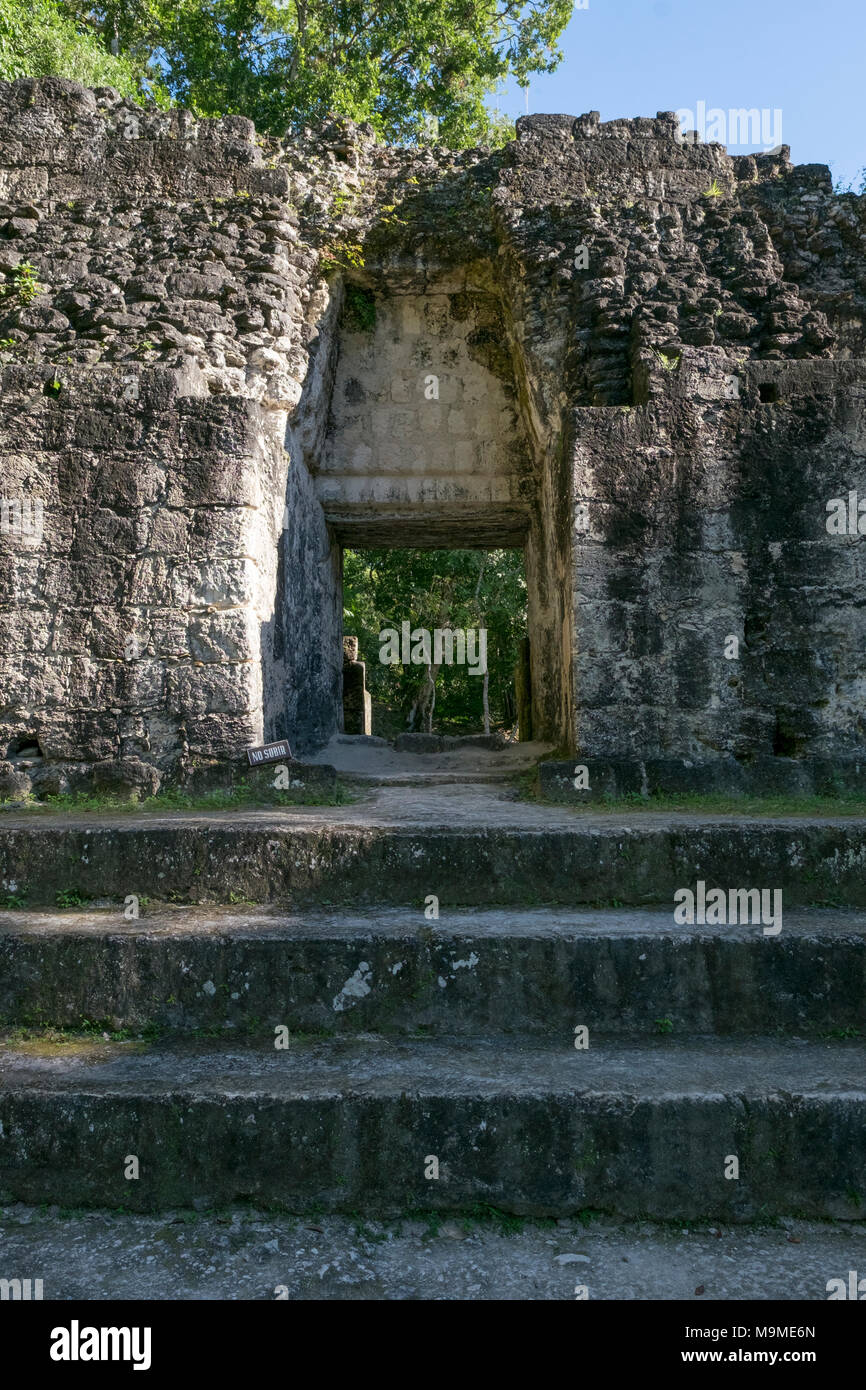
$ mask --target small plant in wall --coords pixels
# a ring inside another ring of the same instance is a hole
[[[372,332],[376,323],[376,306],[373,293],[369,290],[354,284],[347,284],[345,294],[345,315],[348,326],[356,331],[363,332]]]
[[[680,354],[667,354],[657,349],[653,349],[653,355],[665,371],[671,372],[675,371],[679,367],[681,359]]]
[[[357,194],[348,190],[342,189],[338,189],[334,196],[332,207],[332,211],[338,215],[345,213],[350,214],[354,211],[357,198]]]
[[[67,910],[78,907],[86,906],[88,900],[74,887],[57,890],[56,899],[57,907],[62,910]]]
[[[717,179],[714,178],[710,186],[704,193],[703,197],[714,198],[723,196],[724,192]]]
[[[29,305],[44,289],[38,280],[36,268],[28,261],[18,263],[13,274],[14,291],[22,304]]]
[[[330,274],[334,269],[362,268],[364,264],[363,250],[360,244],[340,240],[325,248],[320,253],[320,268],[325,275]]]

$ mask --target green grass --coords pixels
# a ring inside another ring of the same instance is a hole
[[[114,1028],[108,1020],[100,1022],[83,1019],[74,1027],[58,1027],[36,1023],[26,1023],[4,1026],[0,1022],[0,1046],[22,1048],[36,1055],[51,1056],[69,1047],[80,1047],[82,1043],[97,1043],[107,1041],[115,1043],[125,1042],[148,1043],[156,1041],[163,1032],[158,1025],[146,1024],[136,1028]]]
[[[233,1026],[223,1023],[180,1029],[152,1021],[118,1028],[109,1019],[95,1020],[83,1017],[71,1025],[54,1025],[38,1014],[13,1024],[0,1019],[0,1045],[14,1046],[28,1044],[40,1051],[50,1052],[57,1048],[91,1042],[123,1043],[128,1042],[153,1043],[174,1038],[196,1041],[230,1038],[235,1041],[272,1043],[273,1035],[265,1021],[257,1016],[252,1016]],[[334,1029],[292,1032],[290,1036],[290,1044],[301,1045],[319,1042],[334,1037]]]
[[[56,891],[56,906],[61,910],[66,910],[86,906],[89,901],[89,897],[82,895],[76,888],[67,888]]]
[[[762,1206],[752,1218],[731,1225],[730,1221],[710,1214],[683,1218],[660,1218],[647,1211],[630,1216],[625,1223],[613,1210],[588,1207],[569,1213],[566,1224],[560,1225],[551,1217],[518,1216],[480,1203],[468,1212],[451,1209],[440,1211],[418,1208],[405,1209],[399,1216],[381,1218],[360,1212],[356,1206],[329,1211],[321,1201],[312,1202],[299,1211],[278,1200],[238,1198],[231,1202],[216,1203],[204,1210],[174,1206],[153,1218],[160,1227],[202,1225],[211,1221],[223,1226],[257,1227],[263,1219],[279,1222],[282,1231],[319,1230],[310,1223],[333,1220],[335,1232],[339,1221],[350,1221],[355,1239],[378,1245],[403,1236],[406,1223],[425,1223],[424,1237],[436,1237],[445,1222],[458,1222],[467,1234],[486,1229],[505,1236],[518,1235],[523,1231],[555,1231],[564,1244],[600,1223],[609,1223],[627,1232],[645,1224],[657,1232],[679,1237],[684,1231],[697,1236],[707,1232],[756,1231],[780,1228],[784,1219]],[[45,1202],[35,1208],[39,1220],[86,1219],[95,1215],[102,1221],[123,1221],[129,1213],[122,1205],[107,1207],[97,1203],[58,1208]],[[827,1218],[826,1225],[849,1234],[866,1230],[866,1225],[860,1218]],[[794,1208],[786,1214],[785,1220],[810,1221],[813,1213]],[[845,1197],[857,1208],[864,1204],[863,1194],[849,1186]],[[12,1196],[0,1191],[0,1206],[12,1204]]]
[[[243,786],[195,795],[177,790],[168,790],[137,800],[106,793],[73,793],[46,797],[40,800],[31,797],[20,801],[14,799],[14,809],[30,814],[62,811],[91,813],[118,812],[130,813],[178,811],[208,811],[306,806],[324,806],[349,804],[358,798],[338,782],[331,794],[314,787],[295,788],[282,791],[259,787]]]
[[[502,1210],[485,1203],[476,1203],[460,1218],[463,1228],[469,1233],[479,1227],[494,1230],[501,1234],[518,1234],[524,1229],[526,1218]],[[552,1227],[555,1223],[551,1220],[545,1223]],[[533,1225],[539,1224],[537,1218]]]

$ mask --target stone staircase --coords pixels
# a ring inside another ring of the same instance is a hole
[[[385,1216],[428,1210],[464,1212],[484,1207],[558,1217],[592,1209],[633,1217],[741,1222],[783,1215],[856,1220],[866,1211],[866,943],[866,821],[857,818],[762,821],[638,812],[628,818],[518,802],[506,786],[382,787],[354,805],[245,814],[4,817],[0,830],[0,882],[13,896],[27,890],[28,909],[0,913],[0,1199],[151,1211],[245,1200],[302,1212],[343,1211]],[[765,936],[760,925],[677,926],[672,893],[699,880],[724,886],[782,888],[785,912],[781,933]],[[56,894],[88,904],[58,913]],[[124,1176],[135,1155],[139,1177]]]

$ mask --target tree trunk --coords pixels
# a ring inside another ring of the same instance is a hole
[[[417,723],[421,732],[432,733],[432,720],[435,703],[435,681],[440,669],[440,664],[426,666],[424,677],[416,693],[407,721],[410,730],[414,730]]]

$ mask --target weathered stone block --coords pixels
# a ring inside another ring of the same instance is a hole
[[[156,768],[135,758],[123,758],[114,760],[99,762],[94,765],[92,772],[92,782],[96,791],[133,799],[137,799],[153,795],[158,791],[161,783],[161,776]]]

